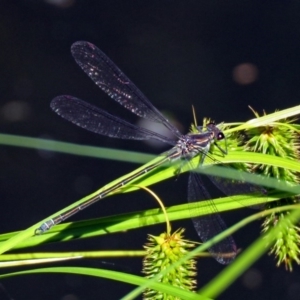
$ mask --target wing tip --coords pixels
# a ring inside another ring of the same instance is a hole
[[[71,52],[74,57],[76,57],[76,55],[82,51],[87,51],[87,49],[95,51],[94,50],[98,48],[93,44],[89,42],[85,41],[75,41],[71,46]]]

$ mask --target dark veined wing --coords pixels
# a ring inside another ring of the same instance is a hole
[[[247,204],[253,208],[257,209],[261,209],[264,203],[263,203],[255,198],[255,194],[259,197],[267,195],[267,191],[261,186],[255,185],[247,182],[243,176],[243,172],[242,171],[238,173],[238,179],[225,178],[209,175],[205,175],[213,182],[215,186],[227,196],[242,195],[246,195],[250,194],[253,195],[252,199]],[[226,173],[226,170],[229,170],[229,167],[225,166],[222,166],[223,171],[220,170],[220,173]],[[265,202],[268,200],[266,196]]]
[[[151,103],[144,95],[131,81],[103,52],[94,45],[88,42],[82,41],[77,41],[71,47],[71,52],[77,63],[84,71],[96,84],[100,88],[113,99],[133,113],[141,117],[146,118],[152,121],[164,124],[171,132],[179,138],[181,135],[177,128],[172,125]]]
[[[174,146],[176,142],[159,134],[138,126],[136,126],[110,114],[86,102],[74,97],[62,95],[57,97],[52,100],[50,106],[57,114],[76,125],[80,127],[95,133],[111,137],[125,139],[143,140],[150,139],[156,139]]]
[[[209,194],[205,188],[202,182],[200,175],[196,173],[191,172],[189,176],[188,187],[188,201],[191,203],[202,200],[207,200],[207,214],[203,216],[199,217],[200,216],[194,217],[194,213],[191,209],[191,214],[193,223],[196,230],[201,240],[205,242],[212,238],[223,231],[227,228],[225,223],[219,214]],[[209,249],[210,252],[217,261],[222,264],[228,264],[235,258],[237,251],[236,245],[231,235],[224,239],[210,248]],[[204,213],[204,208],[201,208],[201,213]]]
[[[207,163],[208,160],[210,165],[200,166],[206,168],[214,165],[218,166],[218,174],[227,174],[232,170],[236,170],[235,175],[238,175],[236,179],[219,176],[205,174],[213,183],[218,189],[228,196],[241,195],[253,195],[251,202],[246,205],[256,209],[261,209],[264,203],[262,203],[261,199],[262,198],[258,199],[254,196],[262,197],[267,195],[267,190],[263,186],[263,182],[261,181],[262,185],[258,185],[247,182],[247,181],[244,175],[244,171],[239,171],[232,165],[227,165],[222,163],[215,158],[208,152],[205,155],[204,159]],[[223,153],[227,153],[227,150],[223,150]],[[265,198],[265,202],[267,202],[267,197],[263,197]],[[198,125],[198,129],[200,128]],[[260,179],[263,180],[263,178]]]

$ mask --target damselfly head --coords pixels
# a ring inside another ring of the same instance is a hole
[[[219,131],[216,137],[217,140],[223,140],[225,137],[224,133],[221,131]]]
[[[223,140],[225,137],[224,133],[215,125],[215,122],[211,122],[206,125],[207,130],[214,133],[214,136],[215,140],[220,141],[218,140]]]

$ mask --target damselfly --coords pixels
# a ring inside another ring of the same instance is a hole
[[[116,138],[142,140],[155,139],[166,143],[174,147],[162,155],[162,159],[156,163],[143,169],[119,183],[107,189],[80,205],[42,224],[37,231],[43,232],[112,193],[142,175],[150,172],[168,161],[185,160],[189,163],[197,155],[201,155],[200,164],[201,166],[213,143],[225,156],[227,150],[220,147],[216,142],[224,139],[224,134],[214,123],[210,123],[203,127],[197,126],[198,132],[184,135],[166,119],[128,78],[107,56],[94,45],[88,42],[79,41],[72,45],[71,52],[77,63],[98,86],[113,99],[136,115],[164,125],[175,136],[176,141],[154,132],[127,122],[77,98],[70,96],[58,96],[52,100],[51,107],[58,115],[87,130],[103,135]],[[209,214],[204,216],[192,218],[196,230],[203,243],[225,229],[226,225],[218,213],[213,201],[209,201]],[[236,247],[233,237],[229,236],[217,244],[211,247],[210,251],[219,263],[228,264],[235,257]],[[202,183],[200,176],[194,172],[190,172],[188,187],[188,201],[193,202],[203,199],[210,199],[210,196]],[[226,181],[226,190],[222,181],[210,176],[211,180],[228,195],[253,193],[255,189],[252,185],[237,180],[231,184]],[[227,253],[234,255],[223,255]]]

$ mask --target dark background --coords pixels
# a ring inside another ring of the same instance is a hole
[[[220,0],[154,1],[117,0],[21,1],[2,0],[0,4],[0,132],[35,137],[44,137],[69,142],[154,153],[161,153],[165,148],[155,149],[141,142],[123,141],[101,137],[85,131],[59,118],[49,107],[50,100],[59,94],[68,94],[76,96],[135,122],[136,118],[122,108],[100,91],[76,64],[70,54],[70,45],[77,40],[87,40],[97,45],[126,73],[160,110],[172,114],[186,133],[192,120],[191,105],[195,106],[199,120],[206,116],[214,118],[218,122],[244,121],[253,117],[247,106],[250,105],[260,112],[264,109],[268,112],[298,105],[300,97],[300,1],[224,1]],[[133,164],[1,146],[0,151],[0,186],[1,192],[0,229],[3,233],[25,228],[138,166]],[[118,299],[134,287],[116,282],[72,275],[53,275],[43,274],[4,279],[1,283],[6,291],[16,300],[29,299]],[[295,266],[293,274],[286,272],[283,267],[277,268],[273,257],[266,255],[232,285],[219,299],[231,299],[300,299],[300,278],[299,267]],[[147,233],[158,234],[165,229],[160,225],[155,227],[78,242],[70,242],[63,245],[51,245],[42,249],[61,251],[115,249],[140,249],[146,238]],[[139,210],[158,206],[146,194],[140,192],[129,195],[122,195],[98,204],[71,219],[78,220],[122,212]],[[185,202],[187,178],[184,174],[175,183],[173,179],[158,185],[153,188],[167,205]],[[108,265],[98,260],[84,260],[77,265],[112,269],[137,274],[141,267],[141,259],[126,258],[105,261]],[[199,260],[198,287],[202,286],[223,268],[212,259]],[[244,248],[256,238],[260,231],[258,223],[244,229],[235,235],[238,246]],[[183,226],[187,227],[186,238],[198,240],[190,220],[172,224],[174,229]],[[246,209],[223,216],[229,225],[252,212]],[[0,299],[10,299],[0,288]]]

